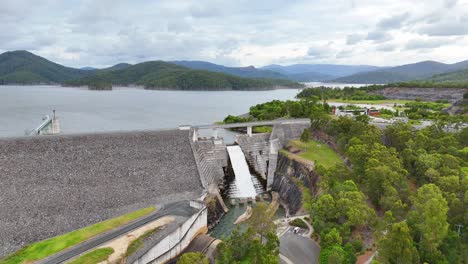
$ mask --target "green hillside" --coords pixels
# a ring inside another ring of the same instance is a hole
[[[452,64],[446,64],[434,61],[424,61],[416,63],[387,68],[379,70],[359,73],[335,79],[336,82],[351,83],[381,84],[400,82],[406,82],[414,80],[424,80],[430,78],[435,75],[443,75],[447,73],[461,70],[468,69],[468,62],[464,61]]]
[[[148,89],[166,89],[189,90],[253,90],[270,89],[278,86],[294,88],[302,87],[301,84],[287,80],[275,79],[252,79],[239,77],[222,73],[202,70],[195,70],[162,61],[152,61],[138,64],[121,69],[112,71],[97,71],[96,74],[65,82],[66,85],[73,86],[88,86],[92,89],[107,89],[114,85],[141,85]]]
[[[90,73],[89,71],[81,70],[67,67],[57,64],[26,51],[13,51],[0,54],[0,84],[35,84],[42,83],[46,84],[55,83],[60,83],[67,80],[83,77]]]
[[[430,88],[468,88],[468,69],[466,69],[457,71],[434,75],[430,78],[422,80],[418,80],[388,84],[387,86],[400,87],[407,87]]]

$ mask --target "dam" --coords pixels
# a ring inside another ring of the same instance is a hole
[[[71,231],[148,206],[159,206],[166,203],[187,200],[202,200],[208,195],[214,195],[223,203],[220,191],[228,189],[225,179],[227,174],[233,171],[239,181],[235,180],[239,197],[258,195],[260,184],[251,177],[254,173],[264,185],[261,191],[270,189],[273,183],[279,151],[288,140],[299,137],[303,130],[310,127],[310,119],[297,119],[209,126],[185,126],[172,130],[44,136],[0,139],[0,243],[0,257],[6,256],[26,245]],[[236,135],[234,144],[228,145],[216,133],[219,128],[245,128],[246,134]],[[252,127],[265,125],[273,127],[271,133],[253,134]],[[198,131],[202,129],[213,129],[213,136],[208,138],[200,137]],[[229,150],[234,154],[229,156]]]
[[[252,176],[249,170],[244,154],[239,146],[228,146],[227,149],[230,158],[235,176],[235,183],[234,181],[236,192],[229,194],[233,198],[253,198],[258,194],[255,188],[254,181],[252,180]]]

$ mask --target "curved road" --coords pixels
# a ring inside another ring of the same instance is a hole
[[[280,241],[280,253],[288,259],[295,264],[301,264],[305,263],[312,264],[319,264],[318,259],[320,252],[320,248],[313,240],[308,237],[293,233],[288,231],[281,236]]]
[[[121,227],[108,232],[86,241],[71,248],[58,253],[43,260],[36,262],[43,264],[57,264],[62,263],[67,260],[81,254],[102,244],[106,242],[130,232],[130,231],[164,216],[177,214],[182,213],[183,215],[188,203],[187,201],[179,201],[162,206],[160,209],[153,213]]]

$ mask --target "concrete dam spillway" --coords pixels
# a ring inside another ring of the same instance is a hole
[[[227,146],[227,151],[229,155],[234,172],[235,176],[235,184],[237,188],[237,193],[231,193],[231,198],[244,198],[255,197],[257,194],[247,162],[243,152],[240,146]]]

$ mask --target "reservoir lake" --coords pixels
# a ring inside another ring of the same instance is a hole
[[[298,89],[287,89],[264,91],[185,91],[145,90],[141,88],[115,88],[111,91],[91,91],[84,88],[75,88],[56,86],[0,86],[0,137],[16,137],[25,135],[25,131],[33,129],[39,125],[45,115],[52,115],[52,110],[55,110],[60,122],[62,134],[90,133],[97,132],[168,129],[176,128],[180,125],[211,124],[217,121],[221,121],[229,114],[240,115],[248,112],[250,106],[274,100],[293,100],[299,91]]]

